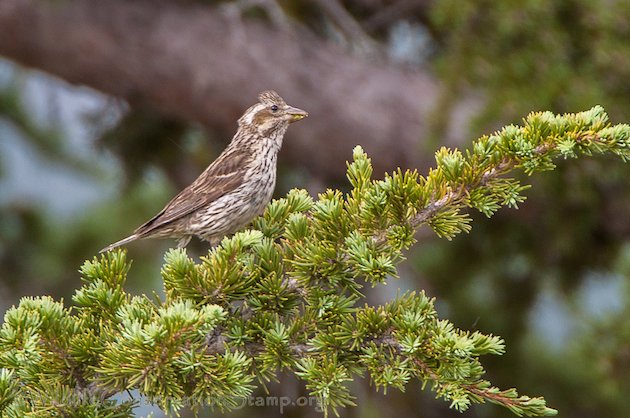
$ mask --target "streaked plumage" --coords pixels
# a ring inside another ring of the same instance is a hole
[[[178,247],[185,247],[193,236],[197,236],[214,244],[225,235],[233,233],[247,224],[264,210],[271,198],[275,187],[277,154],[281,147],[284,135],[290,123],[302,119],[308,115],[305,111],[287,105],[283,99],[274,91],[264,91],[259,96],[259,102],[248,109],[238,121],[238,130],[229,145],[213,163],[190,185],[169,202],[158,214],[141,226],[130,236],[106,247],[101,252],[107,251],[135,240],[145,238],[178,238]]]

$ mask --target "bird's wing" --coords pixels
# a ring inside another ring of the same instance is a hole
[[[252,156],[246,149],[232,149],[223,153],[189,186],[172,199],[157,215],[135,230],[135,234],[144,235],[186,216],[238,188],[243,182],[245,174]]]

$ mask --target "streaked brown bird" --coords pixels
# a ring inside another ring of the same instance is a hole
[[[287,105],[283,99],[274,91],[266,91],[259,94],[259,102],[249,108],[238,121],[238,130],[229,145],[211,165],[191,184],[170,201],[158,214],[135,230],[133,234],[104,248],[100,252],[104,252],[138,239],[149,238],[176,238],[178,248],[185,247],[194,235],[214,245],[224,236],[235,232],[247,224],[256,216],[261,214],[271,199],[275,187],[277,155],[281,147],[284,135],[290,123],[300,120],[308,116],[307,112]]]

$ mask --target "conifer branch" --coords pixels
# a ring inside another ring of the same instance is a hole
[[[463,412],[473,403],[491,402],[505,407],[517,415],[542,416],[556,414],[542,399],[518,395],[515,389],[500,390],[484,379],[480,356],[504,354],[505,344],[500,337],[456,329],[450,322],[438,319],[432,300],[422,292],[402,294],[382,306],[363,306],[362,286],[377,285],[395,277],[404,252],[413,244],[415,230],[425,223],[445,239],[470,230],[470,219],[465,212],[472,207],[491,217],[501,206],[516,206],[525,199],[520,193],[527,187],[507,174],[521,168],[526,174],[553,169],[553,159],[608,152],[630,160],[630,125],[610,125],[602,108],[596,107],[587,112],[558,116],[548,112],[531,114],[521,127],[511,126],[476,141],[467,153],[443,148],[436,153],[437,166],[425,176],[400,170],[373,181],[371,161],[358,146],[347,169],[352,189],[346,194],[328,189],[315,200],[302,190],[293,190],[284,198],[273,201],[251,228],[226,238],[197,263],[182,250],[167,251],[162,271],[166,299],[158,302],[123,291],[129,264],[123,251],[111,252],[85,263],[81,270],[85,284],[75,292],[71,309],[48,297],[26,298],[6,313],[0,332],[0,416],[17,417],[52,411],[58,415],[132,416],[134,401],[118,402],[111,397],[118,392],[134,389],[165,410],[176,412],[187,405],[196,410],[206,405],[221,410],[233,409],[253,391],[256,381],[263,383],[284,370],[294,373],[327,412],[355,404],[346,383],[359,375],[367,375],[377,390],[404,389],[412,378],[430,386],[437,396],[451,402],[452,407]]]

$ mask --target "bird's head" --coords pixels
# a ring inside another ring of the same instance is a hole
[[[300,120],[308,116],[306,111],[288,105],[275,91],[270,90],[260,93],[258,97],[259,102],[248,109],[238,121],[240,127],[251,127],[257,130],[261,134],[265,136],[271,136],[275,133],[284,133],[290,123]]]

